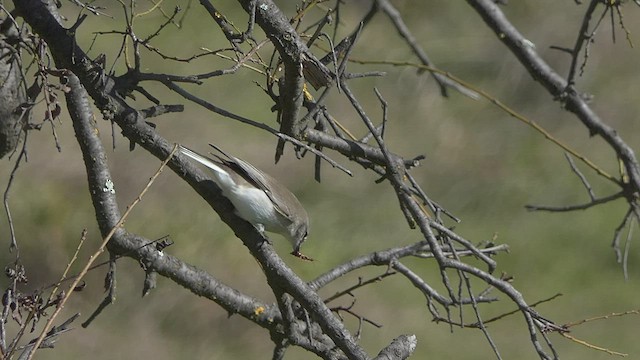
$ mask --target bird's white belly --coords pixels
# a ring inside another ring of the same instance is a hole
[[[277,230],[283,226],[280,223],[279,216],[268,196],[260,189],[241,186],[235,186],[225,194],[233,204],[239,216],[254,225],[262,225],[265,230],[272,232],[280,232]]]

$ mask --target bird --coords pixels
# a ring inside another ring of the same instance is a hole
[[[266,238],[265,231],[282,235],[290,242],[293,248],[291,254],[302,259],[310,261],[314,260],[300,252],[300,246],[307,239],[309,228],[309,216],[297,197],[282,184],[274,178],[245,161],[228,154],[214,144],[208,144],[223,156],[211,153],[215,159],[204,156],[180,144],[179,150],[183,154],[211,170],[215,182],[222,191],[222,193],[234,206],[236,215],[250,223]]]

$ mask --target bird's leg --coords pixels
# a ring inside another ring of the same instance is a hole
[[[260,233],[266,243],[273,245],[271,241],[267,235],[265,231],[265,228],[263,224],[253,224],[255,229]]]

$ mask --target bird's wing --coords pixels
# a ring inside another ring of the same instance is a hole
[[[258,188],[264,191],[274,205],[275,208],[283,217],[292,222],[291,214],[292,210],[287,207],[287,203],[292,201],[299,202],[288,189],[282,185],[275,179],[263,172],[244,160],[237,158],[226,153],[213,144],[208,144],[229,159],[227,160],[219,158],[222,160],[224,164],[232,168],[245,178],[249,182]]]

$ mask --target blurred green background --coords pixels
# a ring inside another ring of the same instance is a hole
[[[425,153],[426,159],[413,173],[430,197],[463,220],[455,229],[473,242],[492,240],[510,245],[510,253],[497,256],[500,271],[514,276],[514,283],[530,303],[561,293],[561,297],[536,309],[559,324],[606,314],[640,308],[638,242],[631,243],[627,282],[611,248],[612,235],[626,210],[623,200],[582,212],[559,214],[526,212],[524,204],[566,205],[588,201],[586,192],[568,166],[562,151],[485,100],[475,101],[455,93],[445,100],[430,77],[408,68],[351,65],[350,71],[386,70],[387,77],[354,80],[350,83],[371,117],[380,121],[381,110],[372,88],[377,87],[390,105],[386,141],[391,150],[408,158]],[[185,112],[154,119],[162,136],[204,152],[209,141],[271,173],[297,194],[312,218],[311,235],[302,252],[317,259],[313,264],[285,255],[284,260],[307,281],[351,257],[419,240],[419,232],[408,230],[391,187],[337,156],[333,156],[355,173],[353,179],[325,165],[321,184],[313,181],[313,158],[295,159],[290,148],[277,166],[273,166],[274,136],[211,113],[185,101],[155,83],[145,87],[164,103],[186,103]],[[62,316],[83,313],[76,330],[61,337],[55,349],[38,352],[39,359],[132,359],[141,357],[159,359],[268,359],[273,348],[267,332],[238,316],[230,316],[219,307],[162,278],[148,297],[140,298],[144,273],[131,259],[118,261],[117,300],[86,330],[79,326],[101,301],[104,269],[89,273],[86,290],[73,296]],[[550,131],[610,173],[617,174],[616,156],[600,138],[590,138],[585,128],[534,81],[465,2],[434,0],[427,2],[393,1],[418,40],[437,66],[485,90]],[[56,281],[76,248],[83,227],[90,231],[75,271],[94,250],[100,239],[87,189],[84,167],[67,115],[55,126],[63,151],[57,153],[49,125],[28,135],[29,162],[20,167],[9,198],[23,262],[30,280],[25,292]],[[168,234],[176,243],[166,251],[211,273],[240,290],[269,302],[273,299],[259,267],[240,242],[199,197],[169,169],[161,175],[127,221],[127,229],[153,239]],[[415,333],[419,339],[414,359],[494,359],[485,337],[477,330],[453,328],[432,322],[423,297],[401,276],[356,291],[355,311],[384,326],[380,329],[364,324],[361,342],[372,356],[399,334]],[[614,44],[611,24],[606,19],[595,38],[584,76],[578,79],[578,88],[595,96],[591,107],[633,147],[639,149],[637,120],[639,84],[638,49],[630,47],[616,17]],[[569,56],[548,46],[572,47],[586,6],[569,1],[512,1],[503,10],[544,59],[564,75],[569,67]],[[244,69],[235,75],[217,78],[203,85],[185,87],[221,107],[275,127],[275,115],[268,110],[272,103],[252,81],[264,82],[261,76]],[[169,55],[188,57],[202,48],[215,49],[228,46],[214,23],[196,1],[180,3],[186,13],[181,30],[171,26],[152,43]],[[128,142],[116,131],[116,150],[108,150],[112,174],[122,210],[133,200],[161,162],[139,147],[129,153]],[[572,335],[599,346],[640,358],[637,314],[589,323],[573,329]],[[384,15],[379,14],[365,31],[352,56],[362,59],[415,61]],[[505,359],[537,359],[520,314],[487,326]],[[230,67],[231,62],[207,56],[190,64],[162,61],[158,56],[143,51],[145,71],[190,74]],[[100,2],[115,19],[89,16],[78,32],[79,42],[88,50],[96,32],[122,27],[122,9],[111,2]],[[366,132],[348,103],[335,92],[327,103],[332,114],[359,137]],[[563,359],[607,359],[612,357],[550,334]],[[369,6],[369,1],[350,1],[343,4],[341,37],[351,32]],[[120,47],[120,37],[103,34],[93,45],[89,56],[105,53],[110,67]],[[382,268],[358,271],[321,291],[324,296],[386,270]],[[623,8],[625,26],[637,44],[640,31],[640,9],[629,2]],[[158,11],[136,19],[135,29],[141,38],[153,32],[164,19]],[[407,260],[408,264],[440,290],[438,272],[430,261]],[[246,17],[233,1],[215,2],[240,29],[246,27]],[[8,253],[9,232],[5,215],[0,218],[0,263],[7,264],[14,256]],[[615,189],[579,163],[599,196],[609,195]],[[482,307],[485,320],[514,308],[513,304],[506,300]],[[1,187],[6,186],[15,159],[4,159],[0,171]],[[112,130],[108,122],[98,121],[105,146],[110,147]],[[286,359],[310,359],[314,357],[298,349],[289,350]],[[78,10],[65,1],[63,10],[72,25]],[[283,255],[289,251],[287,243],[276,237],[275,245]],[[357,320],[345,316],[351,331],[357,330]],[[138,13],[151,8],[150,2],[138,2]],[[465,321],[475,321],[471,309],[464,309]],[[170,14],[174,2],[164,1],[161,6]],[[135,106],[151,106],[139,94]],[[281,5],[292,14],[294,3],[281,1]],[[308,21],[321,17],[321,11],[311,11]],[[44,112],[34,112],[36,122]]]

